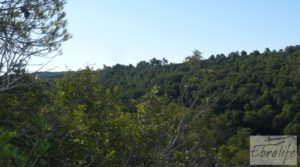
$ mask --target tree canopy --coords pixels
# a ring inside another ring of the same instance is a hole
[[[60,49],[62,42],[68,40],[70,36],[66,28],[66,23],[64,8],[65,0],[9,0],[9,1],[0,1],[0,81],[0,91],[6,90],[15,85],[25,72],[28,63],[33,56],[41,57],[49,59],[60,53]],[[42,67],[47,61],[42,63]]]
[[[167,60],[152,59],[152,62],[142,61],[135,67],[131,65],[117,65],[98,70],[86,69],[77,71],[49,74],[38,73],[40,79],[34,80],[32,74],[27,74],[25,78],[33,83],[27,87],[18,87],[0,93],[0,166],[45,166],[54,167],[64,166],[68,167],[79,166],[190,166],[249,166],[249,135],[300,135],[300,114],[298,110],[300,106],[300,46],[291,46],[283,50],[277,51],[255,52],[248,54],[244,52],[233,52],[228,55],[220,54],[206,60],[202,60],[195,64],[183,63],[166,63],[156,64]]]

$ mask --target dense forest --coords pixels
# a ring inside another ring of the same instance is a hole
[[[165,58],[161,60],[154,58],[149,61],[141,61],[136,66],[116,64],[112,67],[106,66],[102,69],[95,70],[88,67],[84,70],[54,73],[38,73],[28,74],[19,81],[22,85],[15,88],[0,92],[0,166],[16,167],[47,166],[51,167],[126,166],[212,166],[224,167],[249,166],[249,135],[300,135],[300,61],[300,46],[290,46],[278,51],[267,49],[262,53],[255,51],[248,53],[244,51],[225,54],[212,55],[209,59],[202,60],[201,53],[196,50],[180,64],[169,63]]]

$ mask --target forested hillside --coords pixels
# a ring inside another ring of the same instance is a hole
[[[300,46],[292,46],[280,51],[271,51],[267,48],[263,54],[256,51],[248,54],[244,51],[240,52],[233,52],[226,56],[222,54],[212,56],[208,59],[204,60],[193,66],[187,62],[180,64],[168,64],[154,58],[148,62],[143,61],[138,63],[136,67],[120,65],[116,65],[111,68],[106,68],[100,72],[101,83],[110,88],[119,88],[120,98],[129,103],[133,99],[138,99],[151,89],[155,85],[160,88],[158,94],[166,97],[171,100],[182,103],[187,107],[197,108],[197,106],[207,105],[213,113],[218,115],[223,114],[231,117],[236,123],[234,126],[250,127],[255,133],[270,134],[284,133],[284,129],[288,133],[299,133],[299,125],[294,124],[292,120],[299,123],[300,113],[297,111],[300,107]],[[292,129],[287,127],[293,127]]]
[[[65,166],[69,167],[78,166],[213,166],[223,167],[230,166],[249,166],[249,136],[258,134],[263,135],[300,135],[300,46],[291,46],[275,52],[267,49],[262,53],[255,51],[249,54],[244,51],[240,52],[233,52],[226,56],[222,54],[215,55],[205,60],[201,60],[201,53],[197,50],[182,63],[178,64],[169,63],[166,59],[160,60],[153,58],[148,62],[142,61],[135,66],[129,65],[116,65],[112,67],[107,66],[100,70],[93,70],[89,68],[75,72],[69,72],[53,74],[39,74],[40,79],[36,79],[35,75],[29,74],[21,80],[23,86],[6,91],[0,92],[0,166],[44,166],[55,167]]]

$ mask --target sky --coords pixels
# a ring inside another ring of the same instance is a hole
[[[166,58],[169,62],[176,63],[180,63],[196,49],[200,50],[206,59],[213,54],[218,54],[222,53],[227,54],[233,51],[240,51],[244,50],[248,52],[255,50],[263,51],[267,48],[274,49],[283,49],[287,46],[300,44],[300,0],[68,0],[65,9],[67,16],[69,32],[72,34],[73,38],[63,44],[62,48],[63,54],[52,60],[43,70],[48,71],[76,70],[85,68],[87,65],[96,68],[102,68],[104,64],[108,66],[112,66],[118,63],[127,65],[130,64],[134,65],[143,60],[148,61],[154,57],[158,59]],[[41,61],[33,59],[33,61]]]

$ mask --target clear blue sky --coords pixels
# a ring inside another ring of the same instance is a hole
[[[83,0],[69,0],[66,6],[66,10],[69,30],[74,37],[63,45],[63,55],[54,59],[44,70],[55,68],[54,71],[65,70],[65,66],[73,70],[83,68],[88,64],[92,65],[96,68],[100,68],[105,64],[111,66],[117,63],[134,65],[141,60],[148,60],[154,57],[159,59],[166,58],[171,62],[178,63],[183,61],[184,57],[191,55],[194,49],[198,49],[203,53],[203,57],[207,59],[210,55],[221,53],[227,54],[232,51],[238,51],[245,50],[248,52],[255,50],[263,51],[267,46],[271,49],[280,49],[290,45],[300,44],[300,0]]]

